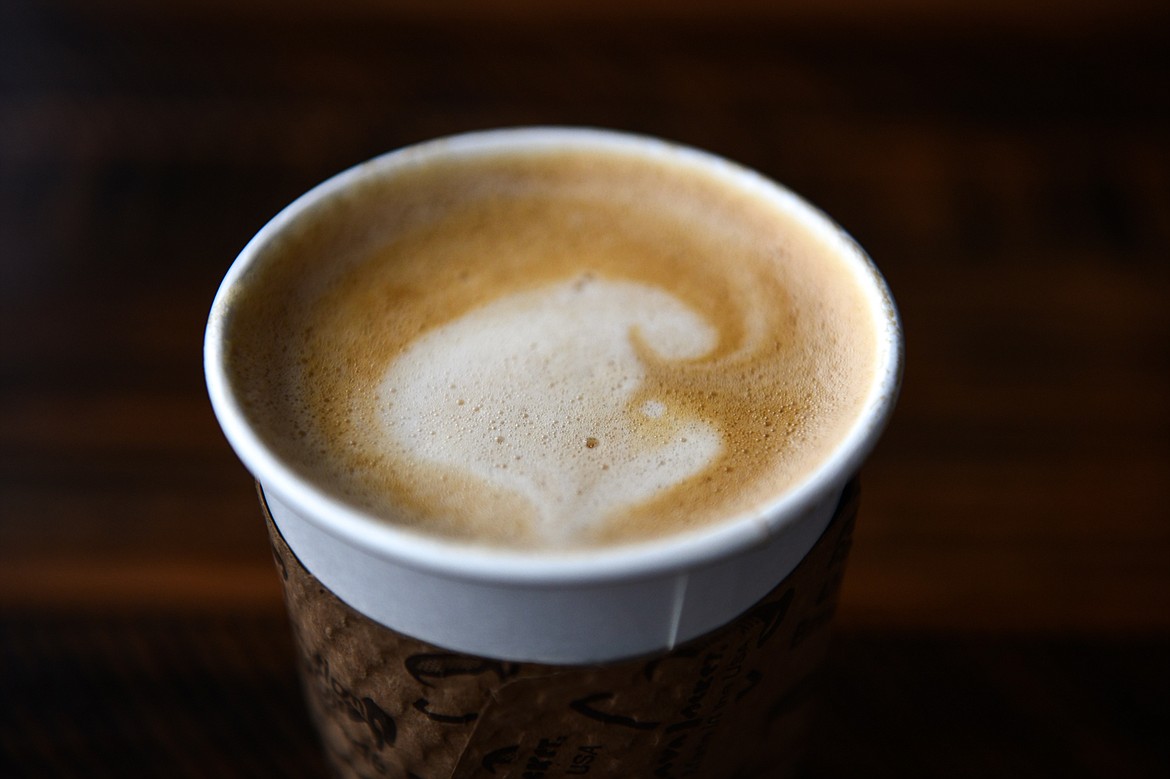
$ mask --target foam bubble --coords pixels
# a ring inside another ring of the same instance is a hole
[[[551,543],[569,543],[616,512],[645,501],[701,472],[724,448],[718,428],[657,398],[643,399],[646,371],[640,347],[665,360],[699,359],[717,346],[718,334],[712,326],[673,295],[644,284],[585,276],[497,299],[423,335],[390,364],[379,385],[381,445],[400,462],[425,463],[464,473],[495,491],[510,492],[532,506],[536,535]]]
[[[641,410],[644,415],[649,418],[656,419],[660,418],[666,413],[666,406],[662,401],[656,400],[649,400],[642,404]]]

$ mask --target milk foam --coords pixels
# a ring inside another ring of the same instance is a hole
[[[719,343],[717,330],[673,295],[645,284],[585,276],[501,297],[421,336],[389,365],[378,387],[381,445],[396,461],[434,465],[462,472],[492,489],[516,495],[532,508],[530,534],[552,545],[569,543],[598,526],[605,518],[675,487],[713,462],[724,446],[720,429],[644,386],[647,352],[660,360],[685,361],[703,357]]]
[[[273,245],[233,303],[227,355],[233,384],[252,425],[289,468],[337,498],[388,523],[422,533],[511,548],[588,547],[637,542],[760,513],[824,462],[863,410],[878,354],[872,309],[840,248],[764,199],[688,167],[603,152],[526,151],[422,166],[375,182],[324,210]]]

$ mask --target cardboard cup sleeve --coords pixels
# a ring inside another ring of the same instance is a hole
[[[501,661],[451,652],[404,635],[371,620],[344,604],[301,565],[264,509],[296,644],[299,668],[308,705],[335,773],[342,777],[399,777],[415,779],[552,779],[562,777],[771,777],[788,775],[795,769],[811,712],[807,705],[824,652],[856,516],[859,490],[855,479],[847,486],[827,528],[798,566],[765,597],[725,626],[664,653],[599,665],[563,666]]]

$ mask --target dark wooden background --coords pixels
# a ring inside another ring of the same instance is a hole
[[[200,338],[217,282],[250,235],[293,197],[342,168],[406,143],[466,129],[537,123],[600,125],[664,136],[712,150],[757,168],[808,196],[853,232],[886,273],[904,316],[908,348],[903,398],[888,433],[864,475],[862,511],[828,668],[824,725],[808,757],[808,776],[1166,776],[1170,753],[1157,719],[1170,699],[1170,71],[1168,16],[1154,2],[801,2],[545,4],[512,0],[487,13],[450,1],[384,10],[378,2],[105,2],[6,0],[0,17],[0,776],[322,776],[323,768],[298,695],[280,597],[251,483],[218,431],[203,389]]]

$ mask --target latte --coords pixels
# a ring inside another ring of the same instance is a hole
[[[821,465],[860,417],[879,368],[877,317],[847,246],[791,214],[766,188],[669,154],[656,158],[612,147],[536,147],[439,156],[421,154],[318,203],[269,243],[233,293],[225,334],[226,372],[251,426],[286,465],[329,493],[390,523],[428,533],[514,548],[574,548],[615,544],[678,533],[759,512]]]

